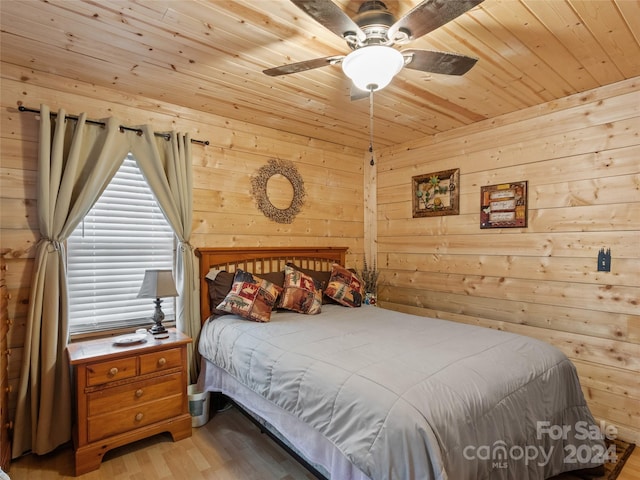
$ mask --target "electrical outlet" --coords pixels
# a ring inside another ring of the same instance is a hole
[[[611,249],[605,250],[603,247],[599,252],[598,256],[598,260],[597,271],[610,272],[611,266]]]

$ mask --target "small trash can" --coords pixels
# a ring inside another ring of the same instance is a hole
[[[210,392],[207,391],[203,392],[199,391],[197,385],[193,384],[188,386],[188,399],[189,409],[192,419],[192,427],[199,427],[207,423],[209,419],[209,406]]]

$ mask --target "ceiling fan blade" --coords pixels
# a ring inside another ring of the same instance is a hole
[[[485,0],[424,0],[405,15],[389,28],[387,36],[390,40],[394,40],[398,32],[401,30],[407,33],[410,39],[414,39],[422,36],[430,32],[454,19],[479,4]]]
[[[354,21],[334,3],[330,0],[292,0],[290,1],[319,23],[334,33],[342,38],[349,36],[355,36],[361,41],[366,40],[366,35]]]
[[[407,68],[426,72],[451,75],[463,75],[473,67],[478,59],[459,54],[424,50],[407,49],[401,52],[404,57],[409,59],[405,66]]]
[[[344,57],[342,54],[337,56],[331,56],[309,60],[304,61],[263,70],[263,73],[270,76],[277,76],[290,74],[304,71],[340,63]]]

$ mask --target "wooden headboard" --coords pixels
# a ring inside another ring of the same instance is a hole
[[[195,253],[199,258],[200,286],[200,302],[201,322],[205,321],[210,315],[210,311],[207,282],[205,277],[211,268],[230,272],[234,272],[237,268],[256,274],[278,272],[284,269],[285,265],[290,262],[300,267],[320,271],[330,271],[332,262],[338,263],[344,266],[347,247],[229,247],[227,248],[198,248]]]

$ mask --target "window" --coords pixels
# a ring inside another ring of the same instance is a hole
[[[175,249],[175,236],[172,229],[168,224],[134,158],[129,154],[112,180],[99,199],[67,241],[67,270],[70,300],[69,307],[71,334],[141,325],[150,327],[150,318],[154,311],[153,300],[136,298],[147,268],[172,269]],[[161,306],[168,322],[175,318],[175,302],[173,298],[165,298]]]

